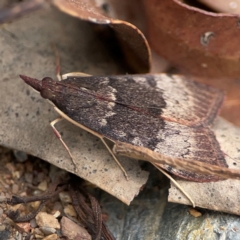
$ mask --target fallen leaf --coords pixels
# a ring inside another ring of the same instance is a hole
[[[209,12],[186,4],[181,1],[175,0],[144,0],[144,8],[146,13],[147,29],[147,38],[152,48],[160,55],[164,57],[187,74],[191,74],[199,76],[218,77],[238,78],[240,74],[240,65],[239,60],[240,56],[239,37],[240,39],[239,22],[239,16],[237,15]]]
[[[0,67],[1,77],[1,84],[0,93],[1,97],[0,106],[1,121],[0,128],[0,145],[24,151],[47,161],[70,172],[74,172],[71,160],[60,142],[53,133],[49,123],[57,117],[51,105],[29,87],[24,84],[18,75],[25,74],[41,78],[48,76],[55,77],[55,55],[50,44],[55,43],[61,54],[62,65],[63,71],[78,71],[101,75],[109,71],[116,74],[122,71],[120,67],[105,48],[88,24],[75,19],[52,8],[41,11],[36,14],[26,17],[7,25],[0,29],[1,63]],[[81,170],[77,175],[85,179],[118,198],[127,204],[139,193],[141,187],[145,184],[148,174],[140,169],[137,162],[126,158],[121,160],[131,180],[127,181],[122,172],[107,151],[99,139],[66,122],[62,122],[56,126],[71,150]]]
[[[129,22],[123,20],[111,18],[117,16],[116,12],[110,6],[110,1],[105,1],[98,3],[97,1],[79,0],[72,1],[70,0],[53,0],[54,5],[62,11],[70,15],[86,21],[101,25],[109,26],[113,31],[116,36],[118,42],[121,47],[124,54],[124,58],[128,65],[132,68],[134,72],[144,73],[149,71],[150,67],[150,50],[147,42],[142,32],[134,25]],[[115,6],[118,6],[119,11],[123,13],[123,9],[127,9],[128,16],[133,14],[130,13],[134,13],[134,17],[131,18],[135,23],[140,21],[134,21],[135,17],[136,18],[140,19],[136,9],[131,8],[132,5],[137,6],[137,10],[142,5],[130,4],[129,3],[130,7],[126,6],[127,2],[123,5],[119,4],[115,0]],[[129,18],[125,16],[124,18]]]

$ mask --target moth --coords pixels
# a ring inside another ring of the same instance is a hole
[[[71,75],[59,82],[48,77],[39,80],[21,75],[20,76],[25,82],[39,92],[43,98],[50,100],[53,104],[54,108],[61,117],[51,123],[52,128],[73,159],[70,151],[58,132],[54,125],[62,118],[91,133],[101,139],[127,177],[126,172],[119,163],[115,153],[151,161],[152,153],[152,162],[171,173],[185,179],[202,182],[217,181],[224,175],[219,172],[217,176],[211,175],[214,171],[214,165],[221,173],[221,169],[228,170],[225,157],[213,132],[210,128],[218,113],[224,98],[224,93],[220,90],[188,79],[183,76],[163,74],[144,75],[100,76],[77,76]],[[114,153],[104,139],[109,139],[116,144]],[[203,170],[202,166],[213,169],[208,171]],[[184,169],[183,165],[192,167]],[[239,178],[240,173],[236,172]]]

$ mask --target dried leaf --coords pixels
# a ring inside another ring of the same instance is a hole
[[[72,1],[70,0],[54,0],[53,3],[62,11],[74,17],[97,24],[104,25],[111,27],[115,34],[118,42],[122,49],[127,63],[135,72],[144,73],[149,71],[150,65],[150,50],[147,42],[143,34],[137,27],[130,23],[122,20],[111,18],[116,16],[115,15],[113,10],[109,17],[108,15],[108,9],[111,9],[108,2],[101,2],[100,5],[97,1],[79,0]],[[136,11],[134,16],[137,16]]]
[[[108,72],[110,68],[113,74],[119,73],[120,69],[93,32],[88,24],[72,18],[53,9],[49,9],[5,26],[5,28],[0,29],[0,57],[2,62],[0,66],[1,78],[1,84],[0,93],[1,97],[0,106],[1,119],[0,130],[0,144],[11,148],[18,149],[39,157],[59,167],[73,172],[71,161],[65,150],[52,132],[49,122],[55,119],[57,115],[50,104],[43,99],[29,87],[27,87],[17,75],[26,74],[38,77],[50,76],[54,77],[55,61],[54,52],[51,47],[51,43],[56,43],[57,47],[61,52],[62,66],[65,71],[83,71],[94,74],[102,74]],[[126,180],[121,171],[100,141],[96,138],[64,121],[56,126],[74,155],[81,169],[79,176],[89,181],[128,204],[138,193],[140,189],[147,179],[147,173],[140,170],[138,163],[124,158],[122,163],[129,175],[130,181]]]
[[[144,7],[147,17],[147,36],[151,46],[158,54],[164,57],[178,67],[189,73],[200,76],[237,78],[240,74],[240,65],[239,60],[240,56],[239,37],[240,39],[239,22],[239,16],[228,14],[221,14],[209,12],[190,6],[178,0],[164,0],[160,1],[156,0],[144,0]]]

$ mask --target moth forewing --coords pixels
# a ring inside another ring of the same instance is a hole
[[[85,126],[80,123],[75,121],[59,109],[52,101],[48,99],[50,103],[54,106],[54,110],[60,115],[60,118],[53,120],[50,124],[56,136],[60,141],[68,153],[71,159],[75,169],[75,171],[79,171],[75,160],[70,150],[67,145],[63,140],[60,133],[58,131],[55,126],[57,123],[64,119],[68,121],[86,131],[101,139],[101,140],[122,171],[127,180],[129,179],[129,178],[126,171],[121,164],[108,145],[104,139],[105,137],[102,135]],[[42,86],[39,80],[20,75],[22,79],[36,90],[42,92],[40,90]],[[70,73],[62,75],[62,78],[58,80],[61,81],[68,78],[69,77],[79,78],[87,76],[91,76],[90,75],[83,73],[77,72],[73,72],[75,73]],[[41,94],[44,98],[46,98],[50,95],[43,96],[41,92]],[[111,139],[108,140],[112,141]]]
[[[44,79],[33,84],[29,77],[22,77],[30,86],[39,85],[37,88],[45,90],[40,91],[42,96],[47,98],[52,101],[55,106],[56,111],[65,119],[100,138],[108,149],[114,158],[116,158],[105,142],[104,137],[114,142],[118,141],[140,147],[177,159],[181,158],[186,160],[193,159],[222,167],[226,167],[225,158],[216,139],[214,134],[208,126],[212,124],[217,114],[223,100],[223,93],[219,90],[213,88],[209,86],[189,80],[181,76],[161,74],[155,75],[134,75],[112,76],[83,76],[83,74],[73,76],[72,73],[64,76],[64,79],[60,82],[49,81]],[[218,177],[201,175],[186,171],[179,170],[168,165],[162,165],[160,166],[181,177],[197,181],[215,181],[220,179]]]

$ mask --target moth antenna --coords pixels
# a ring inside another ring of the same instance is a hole
[[[53,52],[54,50],[56,61],[55,59],[56,63],[55,62],[56,67],[55,65],[56,70],[56,74],[58,81],[61,81],[62,80],[61,69],[61,60],[59,52],[55,44],[52,44]]]

